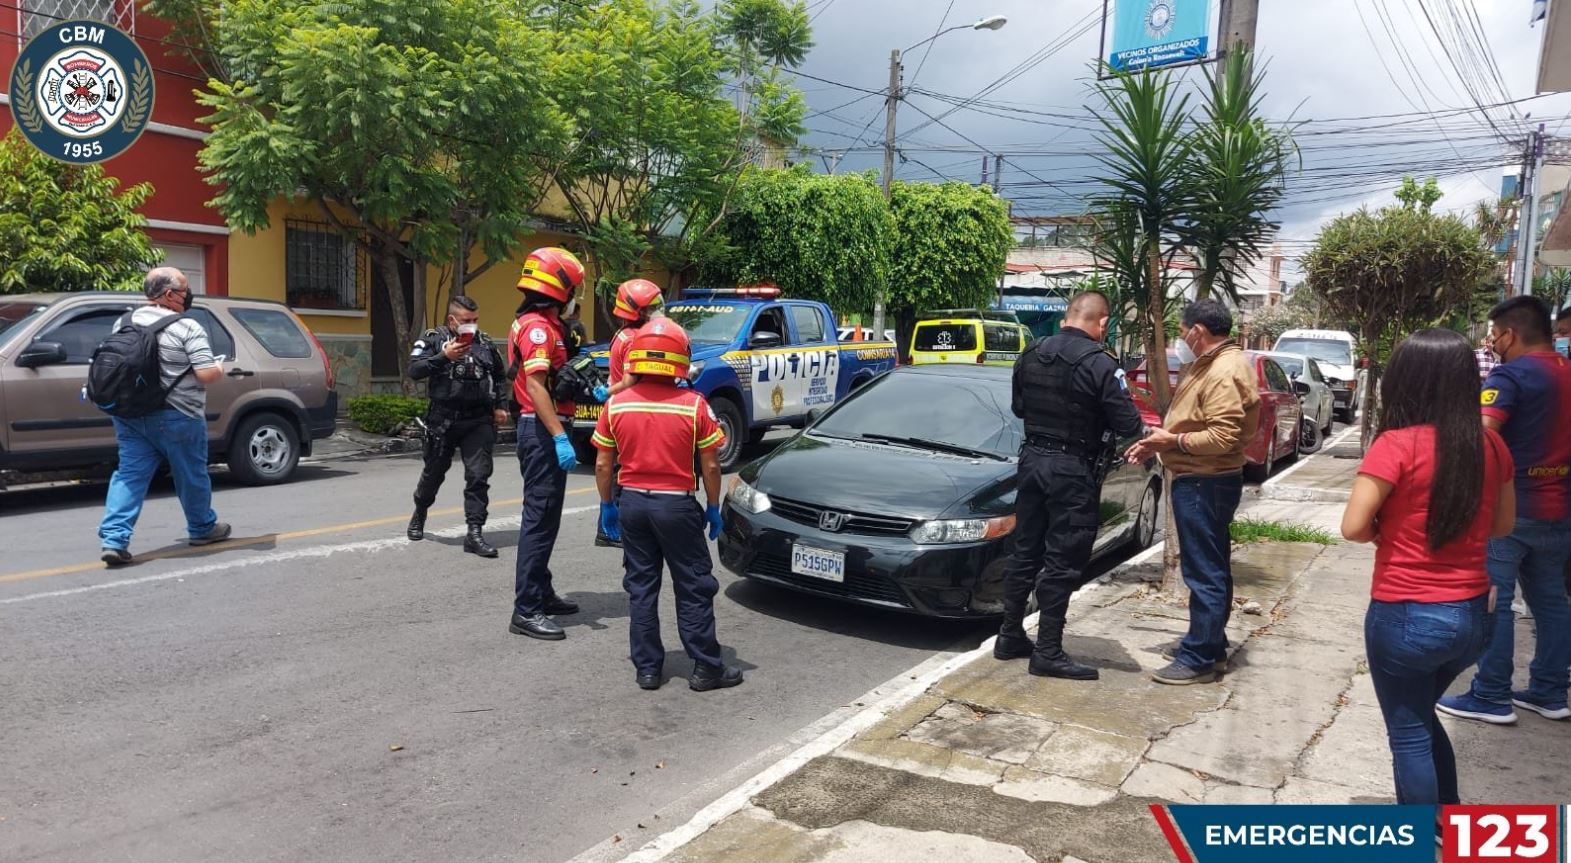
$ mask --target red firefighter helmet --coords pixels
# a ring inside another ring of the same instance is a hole
[[[618,286],[613,312],[614,317],[629,321],[637,321],[645,311],[659,307],[663,301],[661,290],[654,282],[643,279],[635,279],[624,282]]]
[[[690,362],[690,340],[684,330],[674,321],[664,318],[658,318],[642,329],[630,343],[627,358],[627,372],[636,375],[651,375],[685,379],[688,373]]]
[[[549,247],[534,250],[527,256],[517,286],[519,291],[533,291],[564,304],[568,303],[583,281],[585,272],[582,264],[573,254],[562,248]]]

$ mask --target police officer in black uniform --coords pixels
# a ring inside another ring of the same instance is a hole
[[[1098,670],[1070,659],[1061,646],[1070,595],[1081,585],[1100,521],[1101,470],[1117,439],[1141,435],[1144,425],[1129,394],[1122,369],[1103,343],[1111,310],[1107,298],[1098,292],[1081,292],[1071,299],[1061,332],[1033,344],[1017,361],[1013,375],[1013,412],[1024,420],[1026,436],[1017,473],[1016,544],[1005,574],[1004,617],[993,653],[998,660],[1030,657],[1029,672],[1034,675],[1081,680],[1098,679]],[[1039,632],[1034,646],[1021,625],[1033,588],[1040,608]]]
[[[478,330],[478,305],[468,296],[457,296],[451,301],[445,326],[428,331],[413,345],[410,378],[428,381],[430,405],[424,420],[427,429],[424,451],[424,466],[414,494],[415,509],[407,530],[409,540],[422,540],[428,511],[450,467],[456,450],[461,456],[465,479],[465,515],[468,528],[463,551],[487,558],[497,558],[498,552],[482,536],[488,513],[489,480],[493,469],[492,451],[499,427],[508,420],[507,401],[510,386],[501,354],[491,340]]]

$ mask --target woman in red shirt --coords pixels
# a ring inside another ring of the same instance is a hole
[[[1482,653],[1489,634],[1493,597],[1485,565],[1487,539],[1510,534],[1515,516],[1512,457],[1498,434],[1483,427],[1479,412],[1480,386],[1471,345],[1460,333],[1431,328],[1412,335],[1396,348],[1381,386],[1380,432],[1364,458],[1341,524],[1348,541],[1377,543],[1370,604],[1365,621],[1366,651],[1392,754],[1398,804],[1455,804],[1460,802],[1454,751],[1434,711],[1435,702]]]

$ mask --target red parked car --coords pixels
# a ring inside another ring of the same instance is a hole
[[[1302,407],[1299,394],[1285,371],[1267,355],[1259,352],[1246,351],[1246,355],[1253,363],[1256,369],[1261,406],[1258,426],[1245,451],[1247,463],[1246,473],[1251,480],[1264,481],[1278,464],[1296,459],[1299,445],[1299,431],[1302,421]],[[1145,365],[1143,361],[1129,376],[1137,405],[1149,424],[1155,417],[1154,402],[1145,379]],[[1176,389],[1179,377],[1176,352],[1168,351],[1169,383]]]

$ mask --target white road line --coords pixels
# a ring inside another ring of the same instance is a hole
[[[869,706],[772,765],[701,810],[687,823],[656,838],[623,859],[622,863],[655,863],[750,804],[751,799],[787,777],[811,760],[830,753],[891,713],[920,696],[947,675],[976,659],[991,653],[996,636],[987,640],[974,650],[949,657],[935,656],[882,684],[857,700]],[[1161,554],[1164,546],[1157,544],[1133,557],[1096,581],[1076,592],[1075,598],[1087,598],[1108,589],[1109,576],[1127,568],[1138,566]],[[601,850],[603,843],[573,859],[570,863],[587,863],[589,856]],[[1033,614],[1024,622],[1027,627],[1034,625],[1037,615]]]
[[[282,562],[324,558],[343,553],[374,553],[413,544],[402,536],[348,543],[284,550],[248,557],[221,561],[164,573],[0,599],[0,606],[127,587],[212,574],[237,569]],[[519,527],[522,516],[509,516],[487,522],[488,529],[505,529]],[[450,528],[430,533],[434,536],[457,538],[465,535],[466,528]],[[563,509],[564,517],[599,510],[597,505]]]

